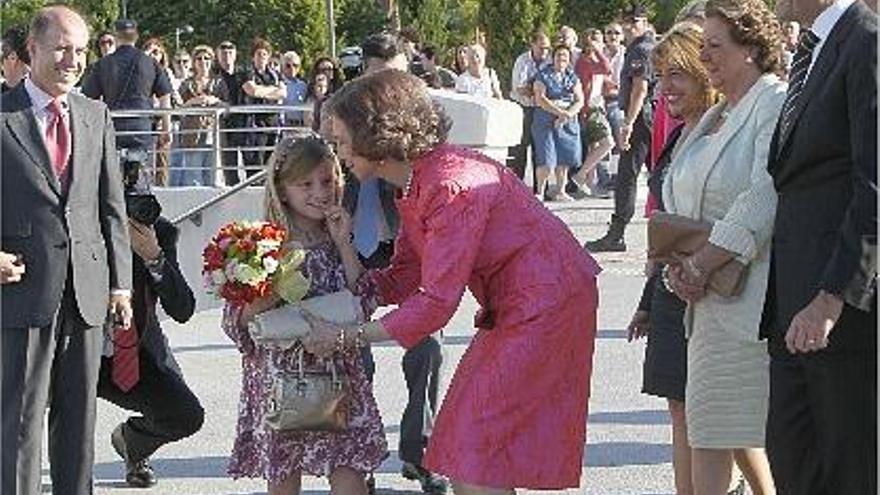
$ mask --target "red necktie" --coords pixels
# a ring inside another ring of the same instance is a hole
[[[61,102],[57,99],[52,99],[46,108],[48,115],[45,140],[50,159],[57,177],[62,186],[66,186],[70,150],[68,126],[65,120],[65,114]]]
[[[135,386],[139,380],[138,333],[133,321],[129,329],[118,328],[114,329],[113,340],[114,346],[114,350],[111,374],[112,382],[117,385],[121,391],[127,392]]]

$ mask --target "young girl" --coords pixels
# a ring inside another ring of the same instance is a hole
[[[292,495],[300,492],[302,474],[328,476],[333,494],[358,495],[367,493],[364,475],[377,469],[387,454],[387,445],[377,407],[357,349],[333,355],[336,364],[348,374],[351,384],[349,429],[342,432],[325,432],[275,431],[264,424],[274,377],[280,371],[295,369],[295,349],[281,350],[256,345],[248,334],[247,324],[257,314],[282,304],[278,297],[271,296],[241,307],[227,305],[223,321],[224,330],[236,343],[242,354],[242,382],[236,438],[228,471],[234,477],[262,477],[267,480],[269,495]],[[289,237],[304,245],[308,253],[300,269],[311,282],[307,298],[347,289],[363,297],[365,315],[375,310],[374,298],[355,284],[363,269],[350,242],[351,219],[340,206],[342,177],[339,162],[329,146],[317,136],[310,136],[288,137],[279,142],[270,160],[266,185],[266,219],[288,228]],[[304,366],[323,369],[321,360],[307,353]]]

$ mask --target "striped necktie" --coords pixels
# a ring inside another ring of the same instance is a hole
[[[821,39],[809,29],[801,33],[798,45],[794,56],[790,73],[789,82],[786,99],[782,108],[781,119],[781,136],[785,136],[789,129],[792,123],[793,112],[797,105],[800,96],[804,88],[809,70],[812,60],[813,52]]]

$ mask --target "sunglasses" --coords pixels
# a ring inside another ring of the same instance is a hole
[[[181,64],[188,64],[192,61],[189,59],[178,59],[174,62]]]
[[[99,40],[99,45],[114,45],[115,43],[116,42],[112,39],[108,39],[110,38],[106,39],[103,39]]]
[[[212,61],[213,59],[212,57],[208,56],[200,56],[195,58],[195,60],[200,61]]]
[[[610,36],[613,35],[619,35],[623,34],[619,31],[609,30],[605,32],[605,34]]]
[[[299,64],[290,62],[289,62],[285,64],[285,67],[294,68],[300,67],[299,66]],[[319,70],[321,70],[320,68]]]

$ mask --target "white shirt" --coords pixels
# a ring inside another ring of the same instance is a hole
[[[620,76],[624,63],[625,47],[619,46],[616,53],[612,56],[607,48],[603,51],[611,67],[611,80],[615,85],[619,85],[620,81]]]
[[[814,21],[810,30],[820,39],[812,54],[812,58],[806,77],[808,79],[814,65],[831,32],[837,23],[846,11],[857,0],[837,0],[835,3],[825,9]]]
[[[460,93],[464,93],[476,96],[490,98],[494,96],[493,88],[500,88],[500,84],[498,81],[497,76],[494,70],[487,68],[483,68],[479,77],[472,76],[468,70],[458,76],[456,80],[455,90]]]
[[[49,111],[47,107],[54,98],[35,85],[28,77],[24,82],[26,91],[32,104],[33,112],[45,144],[46,130],[48,125],[49,115]],[[68,133],[67,142],[71,144],[69,107],[67,103],[67,95],[63,94],[58,97],[62,107],[62,117],[67,124],[66,128]]]
[[[535,61],[530,49],[516,58],[512,71],[510,98],[524,106],[529,107],[536,106],[532,97],[520,94],[519,88],[529,85],[533,81],[538,70],[550,61],[546,58],[539,61]]]

